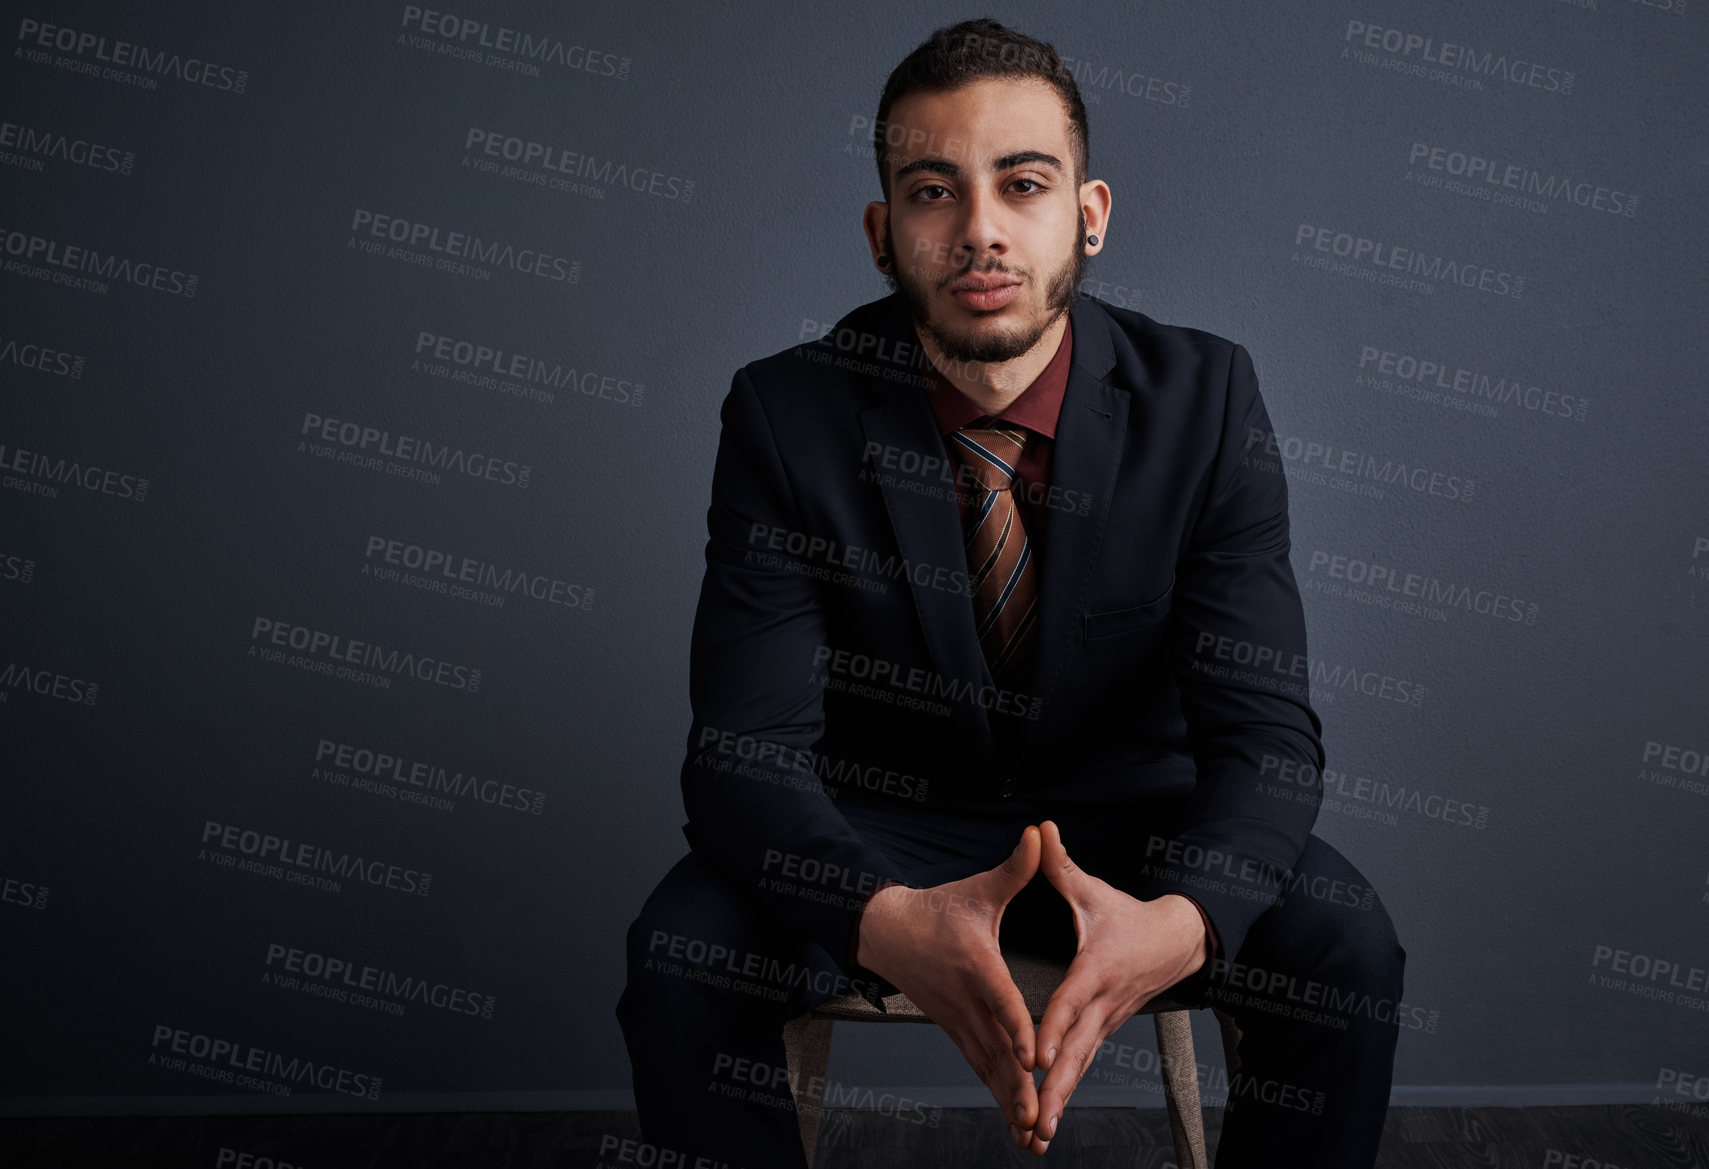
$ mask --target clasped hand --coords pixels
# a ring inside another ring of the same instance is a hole
[[[1057,1133],[1062,1110],[1105,1040],[1156,994],[1198,970],[1205,962],[1206,932],[1193,902],[1175,893],[1142,902],[1079,868],[1067,854],[1057,826],[1049,820],[1025,829],[1017,849],[996,868],[925,890],[893,885],[872,896],[862,916],[856,962],[894,984],[950,1036],[1003,1111],[1016,1146],[1042,1155]],[[1030,1013],[1001,956],[998,928],[1007,905],[1040,871],[1072,908],[1078,948],[1064,979],[1050,999],[1035,1032]],[[1035,1083],[1034,1069],[1045,1069],[1043,1084]]]

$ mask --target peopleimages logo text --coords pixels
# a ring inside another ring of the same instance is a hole
[[[1534,167],[1416,141],[1409,147],[1408,165],[1492,187],[1555,200],[1592,210],[1629,217],[1637,215],[1638,195],[1595,183],[1540,170]]]
[[[355,208],[348,230],[394,243],[497,268],[503,268],[560,282],[579,282],[580,264],[536,249],[488,239],[427,223]]]
[[[257,616],[252,626],[251,640],[292,649],[311,656],[353,664],[473,693],[478,690],[481,679],[480,670],[423,655],[419,655],[294,624]]]
[[[1483,50],[1422,34],[1349,19],[1344,32],[1344,43],[1394,54],[1451,71],[1506,81],[1513,84],[1566,94],[1572,93],[1575,76],[1573,72],[1542,64],[1524,57]]]
[[[324,1091],[374,1099],[379,1097],[383,1078],[330,1063],[307,1059],[165,1024],[157,1024],[152,1034],[150,1062],[174,1070],[191,1071],[211,1079],[272,1090],[244,1073],[252,1072],[282,1081],[287,1095],[291,1086],[315,1087]],[[186,1064],[185,1057],[199,1063]]]
[[[85,31],[21,18],[17,38],[21,45],[83,57],[115,67],[155,76],[163,76],[241,95],[247,87],[248,71],[215,64],[193,56],[185,56]]]
[[[351,420],[336,418],[305,411],[299,434],[326,444],[335,444],[356,452],[389,458],[401,464],[415,464],[437,471],[447,471],[525,489],[531,481],[531,465],[453,446]]]
[[[147,478],[84,462],[78,459],[46,454],[0,443],[0,473],[7,473],[5,486],[35,494],[57,496],[59,485],[78,487],[86,491],[142,503],[147,500],[149,483]],[[28,478],[14,480],[11,473]]]
[[[7,121],[0,121],[0,147],[19,152],[37,164],[30,169],[40,169],[39,160],[50,159],[95,170],[128,174],[132,172],[135,160],[134,152],[60,132]]]
[[[189,298],[196,297],[199,275],[185,271],[31,233],[27,231],[0,226],[0,253],[21,263],[41,265],[47,269],[79,274],[87,277],[127,284],[157,292]]]
[[[431,892],[432,874],[401,865],[346,852],[340,852],[305,842],[207,819],[201,834],[201,844],[264,861],[326,874],[333,878],[358,880],[373,886],[425,897]]]
[[[1516,299],[1522,295],[1524,276],[1471,259],[1455,258],[1302,222],[1297,226],[1294,245],[1337,256],[1356,264],[1367,264],[1375,268],[1404,272],[1411,276]]]
[[[559,38],[534,34],[472,18],[406,4],[402,9],[401,26],[431,36],[533,61],[559,65],[567,69],[627,80],[631,58],[577,44],[568,44]]]

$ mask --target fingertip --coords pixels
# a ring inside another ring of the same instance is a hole
[[[1061,840],[1059,827],[1052,820],[1046,820],[1039,825],[1040,831],[1041,851],[1049,855],[1055,848],[1060,847]]]

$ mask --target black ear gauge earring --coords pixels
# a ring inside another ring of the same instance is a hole
[[[1087,237],[1087,244],[1090,246],[1096,246],[1098,243],[1099,236],[1090,233]]]
[[[877,258],[877,263],[879,267],[889,267],[890,259],[887,254],[880,254]]]

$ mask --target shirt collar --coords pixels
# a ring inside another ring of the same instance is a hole
[[[1065,314],[1066,324],[1056,354],[1030,385],[997,416],[999,421],[1021,425],[1035,433],[1053,439],[1071,362],[1073,328],[1071,314]],[[981,408],[946,379],[928,361],[930,386],[926,392],[941,435],[945,435],[984,416]]]

